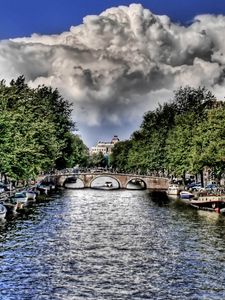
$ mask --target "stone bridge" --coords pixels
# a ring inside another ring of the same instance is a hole
[[[169,179],[162,177],[156,177],[144,175],[139,175],[127,174],[115,173],[105,172],[101,173],[98,172],[94,173],[63,173],[51,175],[46,175],[44,181],[52,181],[58,186],[63,187],[65,183],[68,178],[73,178],[82,182],[83,185],[82,188],[93,188],[92,183],[98,178],[105,178],[115,180],[117,181],[119,189],[126,189],[128,184],[134,182],[139,183],[144,189],[159,190],[167,190],[169,185]]]

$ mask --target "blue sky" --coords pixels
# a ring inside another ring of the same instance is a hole
[[[118,0],[19,0],[15,0],[5,1],[1,1],[0,16],[0,39],[5,39],[24,36],[28,36],[35,32],[36,33],[46,34],[59,33],[68,30],[71,25],[76,25],[81,23],[84,16],[91,14],[98,14],[104,10],[113,6],[124,5],[128,5],[135,2],[140,3],[146,8],[150,9],[154,14],[167,14],[173,21],[183,23],[190,22],[195,15],[209,13],[214,14],[225,14],[225,0],[190,0],[186,1],[182,0],[142,0],[138,1]]]

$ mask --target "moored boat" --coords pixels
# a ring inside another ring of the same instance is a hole
[[[106,181],[104,185],[106,187],[110,187],[108,188],[113,187],[113,185],[111,181]]]
[[[212,211],[214,211],[218,213],[222,213],[222,211],[225,215],[225,194],[222,194],[208,193],[204,191],[205,192],[198,193],[194,193],[192,194],[193,196],[189,198],[185,198],[185,196],[184,195],[182,199],[180,196],[180,200],[184,203],[198,209]]]
[[[181,191],[180,194],[180,198],[183,199],[190,199],[194,198],[194,194],[187,191]]]
[[[181,186],[180,186],[176,184],[172,184],[174,185],[170,185],[167,190],[167,195],[174,195],[178,196],[182,190]]]
[[[18,207],[19,209],[19,204],[11,199],[10,197],[9,200],[8,198],[5,202],[4,200],[4,206],[5,206],[7,210],[7,214],[16,214],[17,212]]]
[[[40,192],[41,193],[43,193],[47,195],[50,191],[50,186],[45,185],[45,184],[42,183],[38,185],[37,188]]]
[[[54,183],[55,182],[51,182],[43,181],[41,182],[37,185],[37,189],[42,193],[46,194],[47,195],[52,191],[56,189],[56,187]]]
[[[13,200],[11,201],[18,204],[18,209],[22,208],[27,205],[28,201],[28,196],[27,196],[25,191],[21,191],[23,192],[16,192],[14,196],[10,198]]]
[[[214,211],[219,213],[225,210],[225,195],[207,194],[202,194],[196,199],[191,199],[190,201],[190,205],[199,209]]]
[[[95,186],[91,187],[94,189],[107,190],[114,190],[119,188],[115,186],[114,186],[112,182],[111,181],[107,181],[102,185]]]
[[[7,210],[5,206],[4,205],[0,203],[0,220],[6,219],[5,218]]]
[[[31,190],[25,190],[24,193],[25,191],[27,198],[28,196],[28,200],[32,200],[35,201],[36,199],[36,195],[37,195],[35,191]]]

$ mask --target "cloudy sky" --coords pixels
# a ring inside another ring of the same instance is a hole
[[[117,134],[121,138],[128,138],[133,131],[138,128],[145,111],[155,108],[158,104],[170,99],[173,90],[181,86],[190,85],[194,87],[205,86],[213,92],[220,100],[224,100],[225,92],[225,45],[224,41],[225,23],[225,4],[223,0],[195,0],[183,1],[173,0],[167,1],[163,0],[141,1],[133,5],[132,1],[72,0],[41,0],[37,1],[23,0],[13,0],[1,2],[0,19],[0,77],[9,81],[19,75],[24,74],[30,86],[35,87],[40,84],[50,85],[59,89],[62,95],[74,104],[73,118],[77,123],[81,135],[87,145],[91,146],[99,140],[110,140],[112,135]]]

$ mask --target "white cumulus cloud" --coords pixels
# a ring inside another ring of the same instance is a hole
[[[225,16],[203,15],[195,17],[192,24],[186,27],[174,23],[166,16],[158,16],[153,14],[148,10],[137,4],[133,4],[128,7],[124,6],[108,9],[98,16],[86,16],[80,26],[72,26],[68,32],[64,32],[58,35],[40,35],[34,34],[29,37],[0,41],[0,77],[9,80],[23,74],[30,86],[34,87],[40,84],[50,85],[59,89],[63,96],[74,104],[74,118],[77,122],[79,127],[91,132],[94,127],[107,132],[116,134],[115,129],[127,134],[130,127],[130,133],[141,119],[144,112],[156,106],[158,102],[162,102],[169,99],[173,90],[181,86],[190,85],[196,87],[204,85],[219,97],[225,97],[225,45],[223,36],[225,25]],[[85,134],[90,138],[91,134]]]

